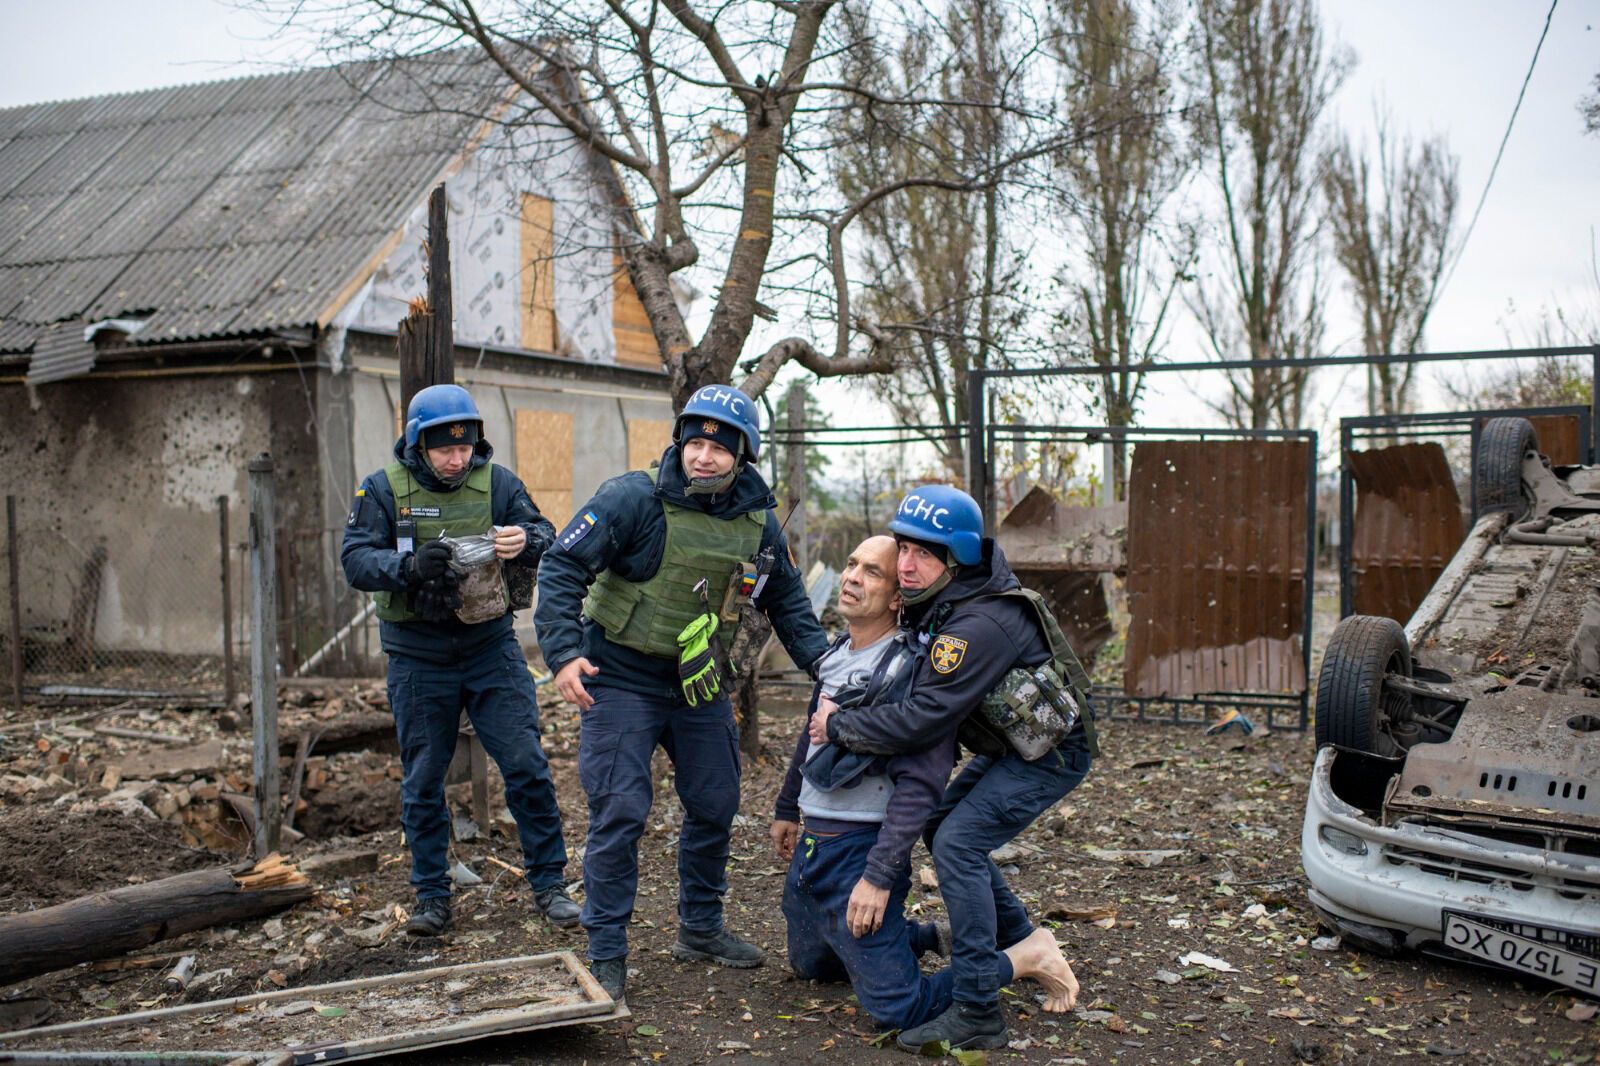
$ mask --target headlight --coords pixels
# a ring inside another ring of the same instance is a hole
[[[1332,848],[1353,856],[1362,856],[1367,854],[1368,849],[1365,841],[1351,833],[1335,827],[1325,825],[1319,828],[1320,839]]]

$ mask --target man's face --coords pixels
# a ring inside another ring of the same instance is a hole
[[[474,449],[472,445],[464,444],[453,444],[442,447],[426,449],[427,458],[434,472],[443,478],[450,479],[460,474],[470,463]]]
[[[932,586],[947,569],[946,564],[923,546],[909,541],[903,541],[898,544],[897,571],[899,585],[906,590],[920,590]]]
[[[717,478],[727,475],[733,468],[736,459],[732,452],[717,442],[705,437],[695,437],[686,442],[682,447],[681,451],[686,472],[692,479]]]
[[[861,622],[878,619],[898,610],[900,603],[894,575],[895,543],[889,536],[873,536],[862,542],[849,557],[843,572],[838,600],[838,612],[849,622]]]

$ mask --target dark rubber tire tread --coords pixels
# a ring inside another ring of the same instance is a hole
[[[1330,744],[1380,755],[1384,753],[1379,744],[1379,714],[1382,707],[1384,675],[1398,652],[1404,675],[1412,675],[1411,655],[1403,628],[1390,618],[1354,614],[1338,623],[1324,654],[1319,671],[1316,698],[1315,735],[1317,747]]]
[[[1499,417],[1488,420],[1479,436],[1474,475],[1476,506],[1475,520],[1489,514],[1508,511],[1515,517],[1522,515],[1528,506],[1522,487],[1522,469],[1524,457],[1529,450],[1538,451],[1537,435],[1531,423],[1524,418]]]

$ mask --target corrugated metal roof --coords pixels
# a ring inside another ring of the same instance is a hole
[[[506,91],[503,76],[490,64],[465,51],[390,65],[367,63],[0,110],[0,351],[25,351],[56,322],[151,314],[137,343],[195,339],[309,326],[403,222],[443,169],[467,146],[479,120]]]
[[[1440,443],[1424,442],[1353,452],[1348,456],[1357,491],[1351,550],[1354,609],[1357,613],[1389,617],[1403,622],[1410,618],[1464,539],[1460,499]]]
[[[36,385],[64,379],[86,373],[94,367],[97,349],[84,339],[84,324],[78,320],[49,326],[37,339],[26,377],[27,383]]]
[[[1130,472],[1127,560],[1130,621],[1127,642],[1125,688],[1129,694],[1154,697],[1231,692],[1302,692],[1306,683],[1302,653],[1306,553],[1308,441],[1152,441],[1136,445]]]

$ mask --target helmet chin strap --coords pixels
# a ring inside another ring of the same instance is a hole
[[[916,606],[930,599],[945,588],[955,576],[956,564],[950,564],[937,579],[925,588],[914,590],[900,589],[901,598],[906,606]]]

